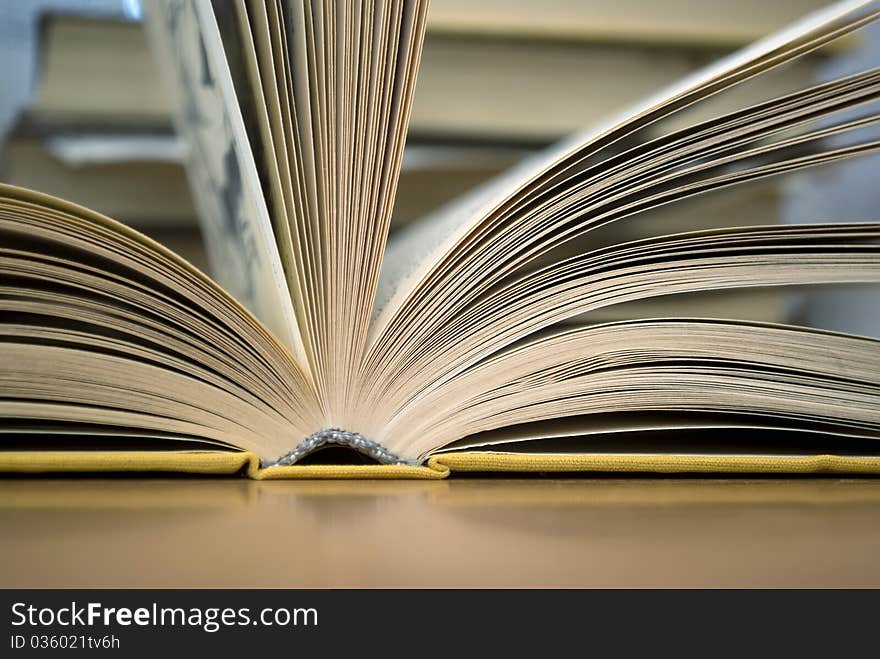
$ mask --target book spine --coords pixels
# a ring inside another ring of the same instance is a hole
[[[273,461],[261,462],[263,468],[279,466],[291,466],[317,450],[331,446],[337,446],[351,449],[373,459],[379,464],[386,465],[419,466],[417,462],[403,459],[390,451],[379,443],[369,439],[358,433],[334,428],[317,431],[307,437],[287,453]]]

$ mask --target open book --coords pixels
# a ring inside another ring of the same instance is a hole
[[[310,476],[441,477],[456,471],[635,471],[880,472],[880,341],[796,327],[714,319],[668,318],[586,325],[559,324],[591,310],[646,298],[699,291],[880,281],[880,222],[718,228],[577,251],[560,260],[550,251],[603,226],[678,200],[766,177],[880,150],[865,128],[879,122],[880,70],[872,69],[669,131],[649,131],[678,112],[846,36],[880,16],[875,4],[852,0],[835,5],[710,66],[601,125],[552,148],[415,224],[386,244],[425,28],[426,3],[417,0],[353,3],[316,0],[269,3],[158,0],[148,4],[150,35],[178,92],[179,128],[190,146],[191,173],[217,283],[150,239],[85,208],[20,188],[0,186],[0,365],[0,466],[4,471],[171,470],[196,473],[245,473],[257,478]]]

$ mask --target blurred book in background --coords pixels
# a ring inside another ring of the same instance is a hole
[[[717,58],[726,51],[718,45],[650,45],[638,40],[612,43],[563,39],[564,34],[543,33],[539,39],[501,36],[487,26],[485,34],[477,34],[473,27],[456,34],[448,25],[441,32],[428,32],[409,132],[414,141],[440,138],[454,143],[461,140],[541,146],[588,127]],[[172,105],[154,64],[139,23],[58,15],[47,17],[42,30],[40,76],[37,95],[29,112],[35,122],[57,126],[158,127],[170,130]],[[698,115],[685,113],[677,122],[713,116],[786,91],[801,88],[815,77],[812,65],[802,61],[749,85],[732,91],[701,107]],[[433,11],[443,16],[443,2],[433,4]]]
[[[731,3],[720,0],[614,0],[550,0],[543,2],[524,0],[434,0],[430,9],[429,30],[435,33],[442,32],[467,33],[486,35],[492,34],[520,38],[541,38],[664,44],[680,46],[726,46],[734,48],[762,37],[800,16],[828,4],[822,0],[741,0]]]
[[[49,125],[94,128],[97,124],[109,128],[148,127],[171,132],[171,101],[159,76],[140,22],[64,14],[46,14],[40,26],[37,87],[34,101],[29,113],[35,122]]]

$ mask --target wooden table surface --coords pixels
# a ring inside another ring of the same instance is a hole
[[[441,482],[253,482],[244,480],[142,479],[0,479],[0,587],[172,586],[398,587],[428,586],[880,586],[880,480],[860,479],[600,479],[452,480]]]

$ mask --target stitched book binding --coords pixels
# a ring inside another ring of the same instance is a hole
[[[369,439],[358,433],[340,429],[332,428],[318,431],[310,435],[291,450],[274,461],[262,462],[262,468],[277,466],[291,466],[304,458],[320,449],[330,446],[338,446],[354,450],[375,460],[380,464],[417,466],[419,462],[405,460],[391,452],[379,443]]]

